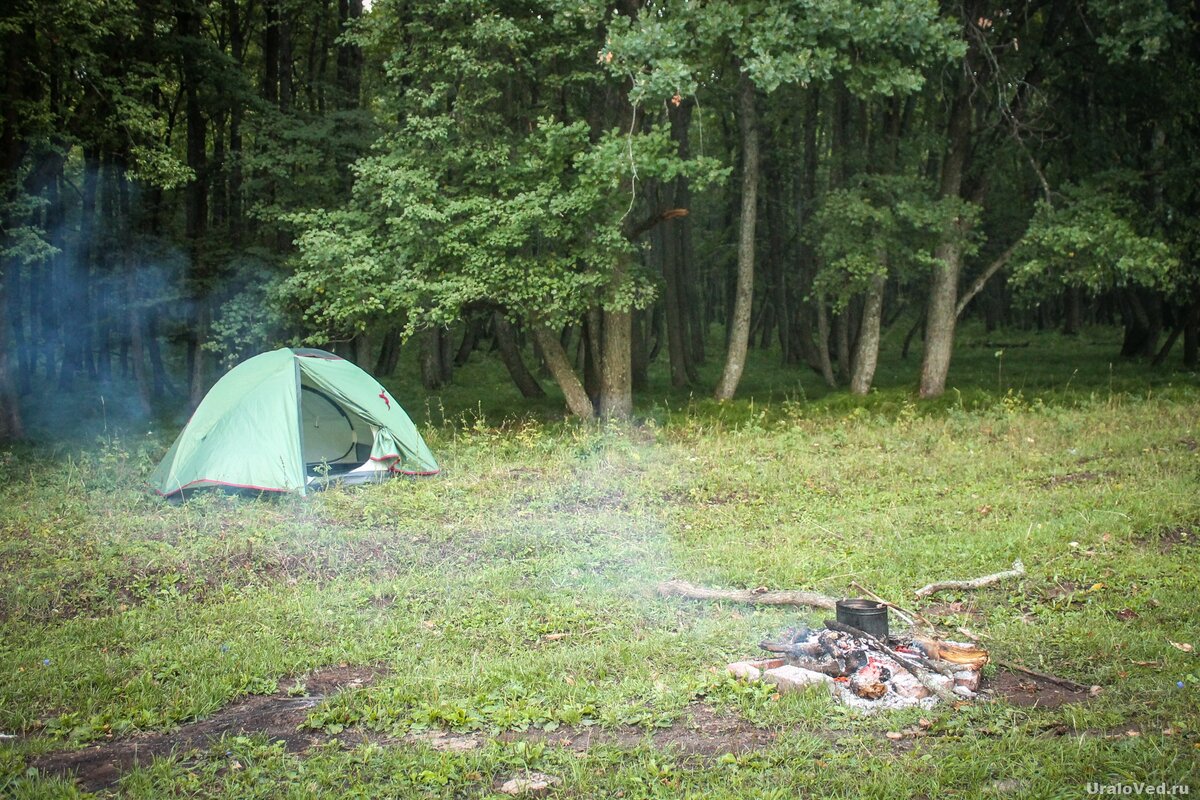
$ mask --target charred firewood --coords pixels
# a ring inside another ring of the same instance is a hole
[[[860,630],[833,620],[826,620],[825,624],[828,629],[850,635],[890,657],[916,678],[927,689],[943,700],[954,700],[955,696],[950,688],[937,682],[932,679],[931,672],[941,673],[942,669],[920,656],[899,653],[872,635]],[[951,673],[945,677],[953,677]]]

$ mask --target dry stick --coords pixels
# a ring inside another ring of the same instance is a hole
[[[1022,561],[1019,559],[1014,562],[1011,570],[996,573],[969,580],[956,580],[932,583],[915,591],[915,597],[922,598],[947,589],[977,589],[1008,579],[1025,575],[1025,568]]]
[[[1071,691],[1080,692],[1087,691],[1089,687],[1072,680],[1035,671],[1023,666],[1004,661],[996,661],[997,665],[1014,672],[1018,672],[1043,680],[1056,684]]]
[[[930,621],[916,612],[908,611],[886,600],[856,581],[852,581],[851,585],[871,598],[883,605],[891,609],[904,621],[914,628],[918,627],[917,622],[931,629],[937,628]]]
[[[951,690],[933,681],[928,674],[930,671],[943,672],[938,668],[923,658],[898,653],[872,635],[851,626],[828,619],[824,624],[828,629],[843,632],[860,639],[892,658],[914,676],[925,688],[942,699],[952,701],[959,699]],[[912,663],[920,661],[925,664]],[[914,659],[910,663],[909,658]]]
[[[789,605],[806,606],[831,610],[835,608],[836,599],[813,592],[793,591],[727,590],[698,587],[681,580],[671,580],[659,584],[657,588],[658,593],[663,596],[678,596],[690,599],[703,600],[726,600],[736,602],[766,605]]]

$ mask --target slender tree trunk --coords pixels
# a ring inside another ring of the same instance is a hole
[[[145,328],[145,337],[146,347],[152,370],[152,395],[156,400],[166,394],[170,385],[168,381],[158,338],[158,312],[152,309],[147,316]]]
[[[648,375],[649,359],[646,327],[647,323],[646,314],[643,310],[636,310],[631,311],[631,391],[644,391],[648,385]]]
[[[907,360],[912,340],[919,331],[923,330],[925,319],[925,312],[923,311],[916,319],[904,338],[901,354],[901,360]]]
[[[1063,328],[1063,333],[1067,335],[1079,335],[1082,323],[1082,290],[1078,287],[1073,286],[1066,288],[1064,295],[1065,310]]]
[[[1191,302],[1184,328],[1184,345],[1183,362],[1184,366],[1190,369],[1196,368],[1200,362],[1200,296]]]
[[[944,391],[952,354],[957,314],[957,295],[962,256],[962,240],[966,232],[966,220],[955,220],[952,229],[935,250],[935,265],[932,271],[926,317],[924,350],[919,393],[922,398],[939,397]],[[969,81],[960,75],[958,90],[952,106],[948,129],[949,149],[943,163],[939,194],[941,198],[960,197],[969,144],[971,111]]]
[[[662,269],[665,286],[664,301],[666,313],[667,344],[671,385],[677,389],[688,385],[688,372],[685,316],[687,312],[683,297],[683,288],[680,284],[680,244],[677,226],[670,224],[656,230],[656,235],[662,243]],[[673,186],[665,193],[666,203],[670,208],[676,198]]]
[[[768,236],[772,295],[778,332],[778,338],[781,349],[781,363],[788,364],[792,362],[791,352],[792,324],[784,242],[786,237],[784,218],[785,197],[781,170],[773,170],[774,178],[770,183],[766,205],[768,228]],[[770,345],[764,335],[763,347]]]
[[[465,320],[463,337],[454,359],[455,366],[462,367],[467,363],[471,354],[474,350],[479,336],[482,323],[476,316],[472,315]]]
[[[568,407],[572,414],[583,419],[590,419],[593,415],[593,405],[577,375],[571,366],[558,336],[551,330],[542,326],[534,326],[532,332],[545,357],[547,366],[563,393]]]
[[[839,383],[845,383],[850,380],[851,372],[851,339],[850,335],[851,321],[851,309],[848,304],[834,319],[834,333],[837,361],[837,376]]]
[[[185,198],[186,236],[189,242],[191,262],[188,278],[190,293],[196,310],[193,317],[195,329],[190,332],[189,350],[192,356],[189,399],[191,408],[198,406],[208,388],[209,358],[203,347],[208,335],[210,320],[209,298],[209,277],[203,243],[207,228],[207,209],[206,126],[199,94],[201,77],[195,49],[185,47],[182,53],[182,69],[187,135],[187,163],[197,176],[187,185]],[[181,36],[197,40],[201,37],[200,21],[196,7],[184,2],[177,8],[176,15]]]
[[[501,358],[510,376],[524,398],[544,397],[545,393],[535,377],[528,370],[522,358],[511,323],[501,312],[493,312],[493,328]]]
[[[714,394],[717,400],[726,401],[733,397],[744,370],[749,340],[753,293],[755,234],[759,177],[759,133],[755,103],[755,89],[748,75],[743,71],[739,73],[737,97],[739,123],[742,147],[742,182],[738,253],[737,284],[727,357],[723,373]]]
[[[683,365],[687,382],[699,382],[695,364],[703,363],[705,356],[705,335],[701,288],[695,274],[692,232],[692,218],[690,214],[672,221],[663,232],[664,240],[670,239],[672,247],[678,326],[681,339]],[[686,99],[678,107],[671,105],[668,109],[672,135],[678,145],[677,151],[681,159],[690,159],[690,127],[694,102]],[[690,183],[686,175],[675,178],[672,195],[673,206],[691,211]],[[670,336],[671,321],[668,316],[667,325]],[[673,371],[672,382],[676,386]]]
[[[381,377],[391,375],[395,367],[394,359],[398,356],[398,352],[400,341],[400,336],[397,328],[388,328],[385,333],[381,342],[380,349],[375,365],[374,374]]]
[[[837,384],[832,365],[829,346],[830,334],[828,311],[823,293],[817,293],[817,325],[818,333],[817,346],[820,371],[828,387],[835,388]]]
[[[5,194],[0,222],[3,232],[19,226],[21,221],[13,218],[19,187],[16,177],[24,155],[25,147],[20,135],[22,124],[21,112],[17,103],[26,93],[25,78],[26,58],[32,52],[36,34],[30,24],[18,33],[7,33],[4,48],[4,72],[0,79],[6,101],[0,109],[0,176],[4,177]],[[25,431],[10,357],[8,340],[11,322],[8,316],[7,277],[20,268],[19,261],[10,255],[0,260],[0,346],[0,441],[25,438]]]
[[[807,232],[815,210],[816,182],[819,163],[818,158],[817,134],[820,108],[820,92],[814,89],[808,94],[803,123],[799,130],[801,138],[799,143],[804,154],[803,169],[798,185],[796,216],[801,234]],[[812,300],[802,302],[796,315],[795,334],[798,349],[807,363],[819,371],[828,383],[833,380],[828,348],[828,321],[823,299],[818,297],[816,303]],[[816,255],[808,237],[803,235],[798,237],[796,248],[798,264],[799,284],[795,293],[801,297],[811,294],[812,286],[816,273]],[[819,346],[812,342],[812,329],[815,325],[822,341]]]
[[[118,227],[118,247],[124,281],[127,329],[125,334],[129,347],[129,356],[132,362],[132,373],[137,391],[138,408],[144,417],[151,413],[151,392],[150,377],[147,373],[144,340],[143,302],[132,240],[133,222],[128,187],[123,168],[115,167],[113,171],[116,207],[112,220]]]
[[[603,318],[601,310],[597,307],[592,307],[587,312],[583,326],[580,346],[583,356],[582,366],[583,384],[594,407],[599,408],[602,378],[601,373],[602,366]]]
[[[851,392],[858,395],[866,395],[871,386],[878,360],[883,301],[887,278],[885,272],[872,277],[865,299],[853,362],[853,371],[850,383]]]

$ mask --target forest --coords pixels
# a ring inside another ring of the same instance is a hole
[[[779,369],[809,372],[831,387],[870,392],[883,333],[895,328],[920,398],[944,393],[958,324],[974,317],[991,330],[1079,330],[1088,323],[1121,327],[1120,357],[1195,367],[1198,353],[1200,210],[1200,10],[1175,0],[1045,0],[1005,5],[924,0],[760,2],[406,2],[398,0],[15,0],[4,4],[0,216],[0,439],[24,436],[23,412],[45,398],[119,383],[139,410],[193,408],[223,370],[266,348],[301,343],[330,349],[383,376],[395,372],[402,349],[413,348],[424,387],[436,391],[475,350],[497,355],[523,397],[540,397],[551,380],[574,416],[627,418],[656,361],[674,386],[723,400],[735,397],[751,350],[768,349]]]

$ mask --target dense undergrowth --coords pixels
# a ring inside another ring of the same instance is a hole
[[[0,732],[17,737],[0,740],[0,793],[31,797],[72,796],[77,789],[28,767],[37,755],[186,724],[248,694],[272,694],[283,679],[335,664],[375,664],[382,676],[369,687],[344,691],[313,708],[306,725],[332,739],[301,757],[257,736],[235,737],[128,774],[116,790],[134,797],[487,796],[498,780],[532,768],[560,777],[565,797],[967,797],[1003,791],[1031,797],[1081,797],[1086,783],[1200,784],[1200,664],[1183,646],[1200,644],[1195,562],[1200,552],[1200,397],[1195,376],[1107,363],[1100,341],[1066,348],[1055,338],[1003,354],[965,346],[956,364],[970,385],[933,404],[917,403],[902,378],[909,366],[888,361],[879,391],[862,400],[820,391],[811,376],[789,371],[724,407],[662,391],[631,426],[584,426],[546,420],[551,406],[515,416],[501,392],[450,391],[438,405],[402,388],[445,472],[437,477],[267,501],[208,495],[176,508],[151,496],[141,483],[171,435],[127,423],[86,441],[0,451]],[[928,734],[896,743],[881,734],[914,725],[916,712],[860,718],[816,694],[782,696],[726,679],[717,668],[808,613],[659,598],[654,586],[671,577],[720,586],[808,588],[843,596],[853,581],[983,636],[996,657],[1103,687],[1099,696],[1053,709],[1023,708],[1004,700],[925,712]],[[746,753],[687,758],[649,738],[656,729],[686,730],[698,704],[778,733],[771,744]],[[629,727],[647,732],[642,742],[575,749],[496,738],[501,731]],[[910,593],[925,582],[1002,570],[1019,557],[1029,569],[1021,581],[917,604]],[[478,734],[484,745],[468,752],[441,752],[402,737],[428,728]],[[350,731],[378,732],[385,744],[341,745]]]

